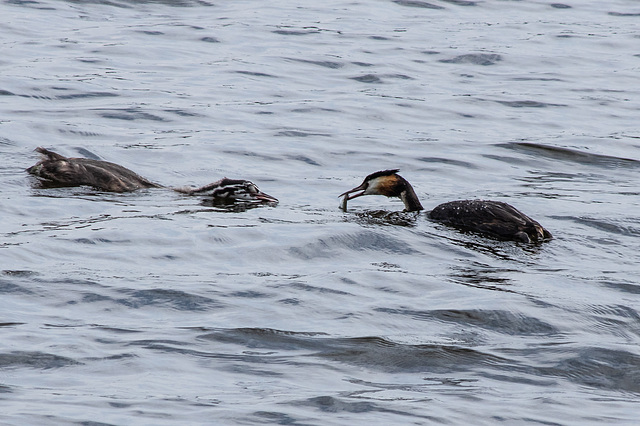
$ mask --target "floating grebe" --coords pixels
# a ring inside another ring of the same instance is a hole
[[[513,240],[525,242],[536,242],[551,238],[551,233],[545,229],[537,222],[505,202],[486,200],[461,200],[440,204],[427,214],[430,218],[465,231],[470,231],[479,233],[503,240]],[[389,197],[399,197],[404,203],[407,212],[424,210],[414,190],[408,181],[397,174],[398,169],[373,172],[365,178],[362,184],[340,195],[344,197],[342,209],[346,210],[347,201],[364,195],[383,195]]]
[[[27,172],[40,179],[42,186],[49,187],[81,186],[85,185],[94,187],[99,190],[113,192],[129,192],[145,188],[162,188],[163,186],[152,182],[140,176],[127,168],[111,162],[82,158],[68,158],[39,146],[36,151],[42,154],[43,158],[35,165],[27,169]],[[224,178],[199,188],[170,188],[184,194],[202,196],[231,201],[270,203],[278,203],[277,199],[260,191],[256,185],[249,181]]]

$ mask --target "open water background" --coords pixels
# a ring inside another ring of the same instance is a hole
[[[0,179],[0,424],[44,424],[125,425],[226,424],[342,425],[347,424],[636,424],[640,415],[640,118],[640,4],[636,1],[389,1],[106,1],[3,0],[0,4]],[[24,170],[39,159],[32,149],[41,145],[69,156],[88,156],[116,162],[164,185],[201,185],[225,177],[250,179],[282,202],[277,207],[227,213],[162,188],[129,194],[100,193],[90,188],[35,189]],[[359,184],[369,172],[396,167],[413,185],[426,208],[448,200],[479,197],[507,201],[538,220],[554,234],[555,240],[538,246],[488,240],[434,224],[424,217],[385,215],[402,209],[401,201],[369,196],[351,201],[347,213],[340,212],[337,195]]]

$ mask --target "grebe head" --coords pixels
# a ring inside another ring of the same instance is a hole
[[[397,174],[400,169],[391,169],[373,173],[367,176],[364,180],[361,185],[343,193],[340,197],[344,196],[343,209],[346,209],[346,202],[351,199],[366,195],[383,195],[389,197],[398,197],[404,202],[406,211],[415,211],[422,210],[423,208],[412,187],[408,181]]]
[[[261,203],[276,204],[279,202],[276,198],[263,192],[252,182],[245,180],[223,178],[215,182],[197,189],[188,190],[176,188],[179,192],[189,193],[187,194],[209,197],[223,201],[236,202]]]

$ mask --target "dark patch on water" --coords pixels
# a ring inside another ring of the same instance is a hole
[[[187,111],[180,109],[165,109],[164,111],[166,112],[175,114],[182,117],[204,117],[204,115],[198,113]]]
[[[565,107],[568,105],[560,104],[555,104],[547,103],[536,101],[527,100],[525,101],[494,101],[503,105],[514,108],[535,108],[556,107]]]
[[[15,327],[23,325],[25,325],[25,323],[17,322],[2,322],[1,324],[0,322],[0,327]]]
[[[287,155],[286,157],[292,160],[297,161],[303,162],[310,165],[319,167],[322,165],[321,164],[312,159],[307,156],[301,155]]]
[[[242,298],[261,299],[270,298],[273,296],[271,295],[263,292],[253,291],[238,291],[234,292],[231,292],[228,296],[232,298],[237,297]]]
[[[198,311],[219,308],[223,305],[210,298],[176,290],[156,288],[147,290],[121,290],[120,292],[128,295],[128,297],[116,300],[116,302],[128,307],[137,309],[149,306],[166,306],[172,309],[184,311]]]
[[[143,30],[139,30],[138,33],[142,33],[142,34],[155,36],[164,35],[165,33],[161,31]]]
[[[34,294],[31,290],[7,280],[0,279],[0,294],[10,294],[14,293],[29,294]]]
[[[638,222],[632,219],[630,224],[623,224],[615,223],[610,219],[605,218],[573,217],[565,216],[563,217],[555,216],[554,218],[571,220],[577,223],[591,227],[605,232],[632,237],[640,237],[640,227],[637,226]]]
[[[322,410],[320,411],[335,413],[340,412],[361,413],[373,411],[378,411],[374,409],[374,404],[370,402],[348,402],[329,396],[321,396],[308,399],[299,405],[310,405]]]
[[[142,120],[164,122],[168,120],[153,114],[142,111],[136,108],[125,108],[121,109],[104,110],[102,109],[98,110],[101,117],[110,119],[131,121]]]
[[[563,377],[569,380],[586,386],[616,391],[640,393],[640,356],[627,351],[596,347],[588,347],[577,349],[550,368],[540,368],[541,373],[559,377]]]
[[[560,9],[568,9],[573,7],[571,6],[566,4],[558,3],[553,3],[549,5],[553,8]]]
[[[534,77],[526,76],[524,77],[515,77],[510,79],[513,81],[546,81],[561,82],[565,80],[559,78],[545,77]]]
[[[414,80],[414,78],[410,76],[403,74],[385,74],[384,77],[400,79],[405,80]]]
[[[70,358],[43,352],[27,351],[14,351],[6,353],[0,353],[0,368],[32,368],[45,370],[64,367],[74,365],[82,365],[82,363]]]
[[[259,72],[248,71],[238,70],[240,71],[235,71],[236,73],[246,75],[257,77],[261,77],[276,78],[276,76],[270,74]]]
[[[56,98],[61,100],[78,99],[88,98],[101,97],[115,97],[119,96],[118,94],[109,92],[88,92],[86,93],[82,93],[56,96]]]
[[[310,285],[303,282],[294,282],[286,284],[288,288],[296,289],[308,292],[326,295],[339,295],[344,296],[353,295],[350,293],[345,291],[339,290],[323,287]]]
[[[312,29],[308,30],[275,30],[271,32],[273,33],[283,35],[302,36],[312,34],[316,34],[320,32],[318,29]]]
[[[67,134],[80,136],[85,137],[97,137],[102,136],[104,135],[95,132],[78,130],[68,129],[59,129],[58,131],[62,134]]]
[[[320,133],[308,132],[296,130],[284,130],[286,131],[281,131],[275,134],[275,136],[290,137],[303,137],[318,136],[329,137],[332,135],[325,133]]]
[[[355,77],[351,77],[351,79],[364,83],[370,83],[377,84],[382,83],[382,80],[377,76],[373,74],[367,74],[361,76]]]
[[[607,281],[602,283],[602,285],[627,293],[635,295],[640,295],[640,284],[632,282],[619,282]]]
[[[452,165],[463,168],[468,169],[476,169],[478,168],[475,164],[464,161],[447,158],[441,157],[420,157],[415,160],[430,163],[443,164]]]
[[[89,303],[108,302],[112,302],[114,298],[96,293],[90,292],[82,292],[81,303]],[[77,301],[69,301],[68,304],[77,304]]]
[[[468,371],[484,365],[506,364],[506,359],[492,355],[470,348],[454,345],[428,344],[404,344],[391,341],[381,337],[372,336],[368,337],[315,339],[319,346],[315,355],[325,359],[356,365],[367,368],[374,368],[389,372],[422,372],[426,371],[446,374],[451,372],[451,366],[456,365],[456,371]]]
[[[207,37],[203,37],[199,40],[201,41],[209,43],[220,43],[220,39],[219,41],[217,38],[209,36],[205,36]]]
[[[497,146],[518,151],[527,154],[538,157],[543,156],[550,159],[568,161],[583,164],[595,165],[608,168],[627,167],[635,168],[640,166],[640,161],[634,159],[611,156],[600,154],[590,153],[574,149],[529,142],[512,142],[514,143],[497,144]]]
[[[561,377],[586,386],[612,390],[640,393],[640,356],[626,351],[592,347],[572,349],[561,345],[555,347],[546,345],[521,349],[506,349],[502,351],[512,357],[521,358],[526,361],[542,350],[546,353],[545,358],[550,359],[551,366],[526,365],[505,357],[458,345],[434,344],[405,344],[374,336],[346,338],[330,337],[321,333],[301,333],[259,328],[218,330],[198,337],[202,339],[221,343],[238,345],[242,348],[269,350],[266,354],[253,353],[251,357],[244,356],[245,361],[254,363],[285,362],[283,351],[311,351],[305,356],[312,356],[369,369],[376,369],[392,373],[427,372],[450,375],[459,372],[478,370],[480,374],[500,380],[544,386],[548,385],[548,381],[534,380],[535,376],[550,379]],[[534,334],[536,327],[529,327],[522,318],[518,325],[528,334]],[[447,311],[432,311],[438,316],[449,318]],[[544,330],[555,334],[555,328],[543,323]],[[510,320],[510,316],[497,318],[497,320]],[[292,353],[289,363],[296,362],[291,357],[300,356]],[[531,374],[532,377],[523,377],[522,374]],[[453,312],[456,320],[461,317]],[[505,374],[497,374],[501,369]]]
[[[312,107],[305,107],[303,108],[299,108],[291,109],[291,112],[300,113],[306,113],[325,112],[329,112],[333,113],[337,112],[341,112],[341,111],[334,109],[330,108]]]
[[[630,339],[640,336],[640,315],[635,309],[625,306],[624,305],[593,305],[589,307],[597,328],[607,332],[612,335],[619,336],[625,338]],[[601,283],[609,287],[610,282]]]
[[[227,343],[240,344],[244,346],[252,346],[246,343],[255,341],[262,347],[268,348],[272,346],[292,350],[310,347],[305,339],[310,337],[321,336],[328,336],[328,333],[316,332],[301,332],[263,328],[237,328],[233,329],[220,329],[208,334],[199,336],[199,339],[217,341]]]
[[[430,3],[422,1],[416,0],[392,0],[392,2],[402,6],[418,8],[432,9],[437,10],[441,9],[445,9],[444,7],[440,6]]]
[[[105,238],[79,238],[75,239],[71,239],[74,243],[85,244],[93,245],[105,243],[110,244],[124,244],[132,242],[130,240],[112,240]]]
[[[29,7],[30,6],[40,5],[43,3],[33,0],[9,0],[5,2],[8,4],[21,6],[25,6]],[[42,10],[56,10],[55,8],[48,6],[42,6],[40,7],[34,7],[35,9]]]
[[[469,64],[486,66],[493,65],[502,60],[502,55],[497,54],[473,53],[475,54],[468,54],[460,55],[450,59],[442,59],[438,62],[444,63],[463,64],[467,63]]]
[[[288,57],[287,60],[314,65],[326,68],[333,69],[338,69],[344,66],[344,64],[340,62],[332,61],[321,61],[309,60],[298,58],[292,58]]]
[[[422,423],[418,419],[423,420],[429,420],[438,423],[446,423],[443,419],[439,419],[433,416],[421,415],[417,415],[411,412],[386,408],[384,404],[368,401],[360,401],[350,402],[345,399],[331,396],[319,396],[310,398],[305,400],[294,402],[292,406],[307,406],[315,408],[325,413],[373,413],[390,414],[404,418],[410,423],[412,423],[408,418],[414,419],[413,422],[417,424]]]
[[[39,273],[35,271],[27,270],[2,270],[2,274],[5,275],[13,277],[30,277],[39,275]]]
[[[253,413],[253,416],[257,418],[258,423],[266,424],[289,425],[303,425],[308,424],[286,413],[271,411],[257,411]],[[257,419],[249,419],[249,423],[254,423]]]
[[[612,16],[623,17],[636,17],[640,16],[640,12],[608,12],[608,15]]]
[[[442,310],[420,311],[401,309],[377,308],[376,311],[407,316],[415,319],[427,321],[439,321],[457,324],[463,327],[479,327],[487,330],[509,335],[538,335],[551,336],[555,335],[559,332],[557,328],[536,318],[517,314],[508,311],[492,310]]]

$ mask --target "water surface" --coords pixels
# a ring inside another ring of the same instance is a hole
[[[0,154],[3,200],[0,204],[0,285],[1,299],[0,391],[3,424],[356,424],[636,424],[640,391],[639,180],[640,165],[638,3],[631,1],[553,3],[537,1],[391,1],[306,3],[241,1],[41,1],[1,2]],[[41,145],[66,155],[97,158],[121,164],[162,185],[201,185],[225,177],[250,179],[282,202],[277,206],[229,212],[162,188],[127,194],[106,194],[90,188],[37,189],[23,170],[38,161],[33,149]],[[359,197],[342,213],[337,195],[359,184],[366,174],[399,167],[428,209],[444,201],[476,197],[507,201],[536,219],[556,236],[542,246],[494,241],[441,226],[420,215],[400,214],[402,202],[381,197]]]

